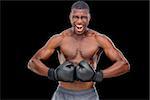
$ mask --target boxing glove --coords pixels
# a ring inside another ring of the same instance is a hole
[[[67,61],[65,62],[64,63],[60,65],[55,69],[50,68],[48,71],[48,78],[51,80],[61,81],[68,82],[73,82],[75,79],[74,75],[75,73],[75,68],[73,64],[71,62]]]
[[[103,79],[103,75],[102,71],[95,72],[91,66],[84,60],[83,61],[82,60],[76,68],[76,76],[77,80],[79,80],[85,82],[92,81],[97,82],[101,82]]]

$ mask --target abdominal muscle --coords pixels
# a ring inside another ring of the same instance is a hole
[[[77,91],[89,89],[94,87],[94,82],[86,82],[76,81],[72,83],[66,82],[61,82],[60,80],[59,85],[59,86],[63,87],[63,88]]]

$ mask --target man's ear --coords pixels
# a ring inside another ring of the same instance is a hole
[[[71,13],[70,11],[69,18],[71,21]]]
[[[89,18],[89,23],[91,19],[91,14],[88,14]]]
[[[72,23],[72,16],[70,11],[69,18],[71,25]]]

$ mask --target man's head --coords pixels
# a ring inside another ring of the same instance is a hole
[[[75,33],[77,34],[81,34],[85,32],[89,23],[90,19],[90,10],[88,4],[83,1],[78,1],[74,3],[71,8],[70,16],[68,17],[70,17],[70,21],[74,30]]]

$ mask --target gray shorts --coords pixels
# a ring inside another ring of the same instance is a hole
[[[53,96],[51,100],[99,100],[99,97],[96,89],[94,88],[86,90],[76,91],[70,90],[60,87],[58,87],[56,91],[55,91]]]

